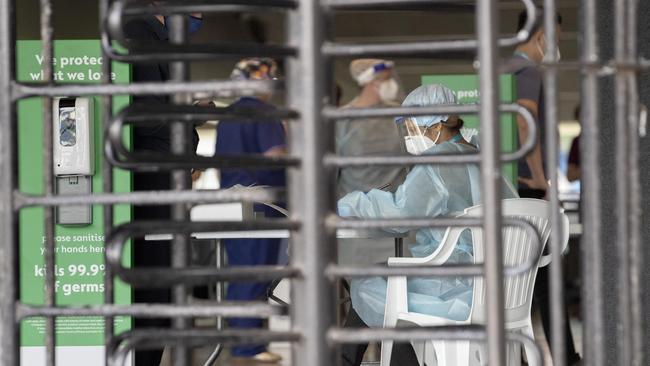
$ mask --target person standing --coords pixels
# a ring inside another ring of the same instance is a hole
[[[361,120],[342,120],[337,122],[335,131],[336,151],[340,156],[402,155],[406,153],[403,139],[400,135],[393,118],[368,118]],[[401,105],[402,93],[397,78],[393,61],[377,59],[358,59],[351,62],[349,68],[351,76],[360,88],[358,94],[344,109],[393,107]],[[402,167],[386,167],[371,166],[367,167],[350,167],[341,169],[338,174],[337,187],[337,199],[353,191],[367,192],[375,188],[393,192],[404,180],[407,170]],[[339,263],[345,264],[374,263],[383,262],[390,256],[394,255],[394,239],[385,239],[355,239],[339,240]]]
[[[567,179],[571,182],[580,180],[581,174],[580,143],[581,133],[572,140],[572,141],[568,158],[567,175]],[[580,104],[575,109],[574,113],[574,117],[576,121],[580,122]]]
[[[123,28],[127,38],[144,43],[169,44],[169,33],[165,16],[159,15],[151,15],[130,20]],[[145,126],[137,126],[133,127],[133,152],[154,152],[171,154],[170,128],[168,124],[156,123]],[[154,267],[171,267],[171,247],[169,241],[146,241],[141,238],[135,238],[133,248],[133,268]],[[132,66],[132,79],[133,83],[154,82],[164,82],[170,80],[170,69],[168,63],[152,61],[151,63],[137,63]],[[133,191],[154,191],[169,190],[171,186],[171,176],[169,172],[134,172],[133,177]],[[135,205],[133,209],[133,221],[154,220],[171,220],[171,211],[169,206],[145,206]],[[171,293],[169,289],[151,289],[146,288],[133,290],[133,302],[138,303],[171,303]],[[158,366],[162,356],[162,350],[135,351],[135,364],[139,366]],[[170,103],[170,96],[161,95],[157,96],[133,96],[133,105],[166,105]],[[136,329],[169,327],[170,323],[168,319],[136,319],[133,324]],[[201,23],[201,14],[194,14],[190,16],[190,34],[199,30]],[[195,150],[198,143],[198,133],[193,129],[192,142]]]
[[[217,128],[216,154],[223,156],[232,155],[255,154],[271,157],[285,155],[287,151],[285,130],[282,121],[265,119],[242,122],[227,120],[220,121]],[[273,265],[277,264],[281,245],[281,239],[230,239],[224,240],[229,266]],[[250,170],[246,169],[221,169],[221,188],[229,188],[236,185],[286,187],[286,172],[283,168]],[[231,74],[232,80],[271,80],[276,78],[277,68],[275,61],[267,58],[253,58],[240,61]],[[227,301],[251,301],[265,299],[270,283],[232,282],[228,284],[226,297]],[[271,363],[281,361],[281,356],[268,351],[266,344],[234,346],[231,353],[236,362],[240,360]],[[242,97],[229,106],[229,108],[255,110],[262,112],[276,110],[269,102],[271,95],[258,95],[253,97]],[[263,328],[263,320],[256,318],[232,318],[227,321],[230,328],[247,329]],[[281,213],[267,206],[255,205],[253,210],[267,217],[284,217]]]
[[[517,95],[517,103],[529,110],[535,118],[538,135],[537,142],[533,151],[524,160],[520,160],[518,167],[519,183],[518,190],[520,197],[542,199],[547,197],[548,184],[545,172],[545,136],[547,127],[543,79],[543,75],[539,65],[544,60],[547,45],[543,27],[543,8],[537,7],[537,15],[529,39],[517,47],[512,57],[504,63],[500,72],[514,75],[516,81]],[[548,278],[548,267],[539,268],[537,276],[534,295],[534,300],[541,313],[543,328],[551,344],[550,313],[550,304]],[[567,364],[571,365],[580,361],[580,356],[576,353],[568,317],[565,312],[565,323]],[[523,117],[517,116],[518,135],[520,144],[527,140],[529,134],[528,127]],[[523,29],[528,19],[526,10],[519,13],[518,24],[518,31]],[[562,19],[561,14],[556,14],[557,26],[556,33],[558,46],[561,31]],[[560,56],[559,46],[556,50],[558,61]]]

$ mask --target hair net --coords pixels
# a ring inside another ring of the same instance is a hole
[[[401,105],[405,107],[414,106],[452,105],[458,104],[454,92],[445,86],[436,84],[435,84],[421,86],[412,91],[405,99]],[[407,116],[400,117],[396,119],[396,123],[400,123],[407,118],[412,118],[418,126],[429,127],[446,120],[451,116],[447,115],[430,115],[428,116],[415,116],[411,117]]]
[[[358,59],[352,61],[350,64],[350,73],[353,79],[361,86],[363,86],[374,80],[376,74],[382,71],[389,70],[394,67],[394,62],[380,59]]]
[[[232,72],[230,78],[233,80],[247,80],[251,79],[256,80],[265,80],[275,79],[277,76],[277,64],[273,59],[267,58],[247,58],[238,62]]]

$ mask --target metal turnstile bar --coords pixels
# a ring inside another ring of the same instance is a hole
[[[111,306],[114,302],[114,274],[104,254],[105,271],[104,269],[104,302],[105,306]],[[108,160],[102,159],[101,169],[102,175],[103,194],[109,198],[113,196],[113,166]],[[107,95],[102,97],[103,106],[102,104],[103,131],[108,130],[113,114],[113,96]],[[109,233],[114,229],[113,217],[114,211],[112,203],[102,206],[103,212],[103,226],[105,234]],[[112,85],[112,62],[102,62],[102,85]],[[104,333],[105,340],[110,340],[114,337],[115,331],[114,317],[106,316],[104,324],[105,328]],[[100,1],[99,6],[99,18],[104,19],[108,13],[109,4],[105,1]],[[104,355],[104,363],[108,364],[113,350],[107,348]],[[103,60],[109,60],[109,57],[102,48],[102,56]],[[84,197],[87,199],[79,203],[90,203],[88,197]],[[44,197],[44,199],[49,198],[57,198],[55,197]]]
[[[476,30],[479,43],[478,47],[480,103],[482,107],[479,115],[481,131],[480,141],[482,197],[484,206],[483,227],[483,240],[485,244],[485,261],[484,265],[486,293],[487,347],[488,365],[505,365],[505,332],[504,327],[505,317],[504,313],[503,260],[501,241],[502,218],[501,213],[501,164],[499,156],[500,152],[500,129],[498,108],[500,97],[497,70],[497,37],[498,13],[496,0],[484,0],[477,3]]]
[[[363,44],[344,44],[333,42],[324,42],[322,51],[325,56],[351,57],[389,56],[412,57],[431,56],[458,51],[475,51],[479,49],[481,40],[480,36],[478,39],[446,41],[435,41]],[[522,0],[526,9],[528,16],[527,21],[524,27],[518,34],[513,37],[500,39],[497,40],[495,46],[504,47],[514,46],[527,40],[533,28],[537,10],[532,0]],[[352,0],[348,2],[350,6],[356,2]],[[390,1],[382,1],[383,5],[387,5]],[[476,9],[476,14],[480,14],[478,5]],[[394,1],[393,4],[398,4],[398,1]],[[369,0],[364,0],[358,3],[361,3]],[[480,4],[481,0],[476,2]],[[483,31],[484,29],[476,28]]]
[[[582,103],[582,125],[581,158],[585,168],[582,172],[582,200],[584,233],[581,241],[582,275],[583,282],[582,293],[582,306],[584,317],[584,356],[586,364],[592,366],[605,366],[603,282],[601,227],[601,182],[600,154],[599,113],[598,109],[599,101],[599,78],[597,69],[585,68],[581,87]],[[582,0],[584,18],[581,63],[599,63],[599,40],[598,25],[596,16],[597,8],[597,0]]]
[[[103,50],[114,60],[125,62],[138,62],[145,63],[153,60],[162,61],[195,61],[221,59],[237,59],[243,57],[257,57],[261,56],[278,58],[296,56],[296,48],[280,45],[223,43],[221,44],[189,44],[173,42],[163,46],[131,40],[125,35],[123,20],[128,18],[124,16],[124,11],[127,6],[128,0],[117,0],[111,4],[106,18],[101,20],[107,28],[102,28],[102,33],[109,32],[104,37],[108,42],[102,42]],[[192,10],[193,4],[188,4],[169,2],[178,6],[171,13],[178,14],[183,9],[188,12],[196,12],[200,10]],[[110,40],[115,40],[127,49],[130,53],[122,53],[116,50]],[[163,4],[156,7],[150,7],[147,13],[157,10],[164,14],[169,13]],[[249,3],[248,1],[233,1],[240,7]],[[228,5],[229,1],[224,1],[221,6]],[[291,3],[285,2],[282,7],[286,7]],[[270,2],[270,5],[280,5],[276,2]],[[249,2],[258,6],[259,2]],[[211,10],[216,10],[214,3]],[[230,10],[234,10],[231,6]]]
[[[558,89],[557,69],[552,66],[544,69],[543,80],[544,79],[546,118],[542,123],[546,123],[546,177],[551,183],[546,194],[550,200],[550,216],[551,230],[549,240],[549,246],[552,259],[550,264],[548,290],[550,295],[551,335],[551,346],[554,366],[562,366],[566,364],[566,340],[565,328],[564,283],[562,263],[563,240],[564,236],[559,198],[558,177],[559,144],[558,129]],[[545,61],[559,63],[556,53],[557,41],[556,35],[557,21],[556,4],[555,0],[545,0],[543,18],[546,43]]]
[[[292,218],[301,219],[302,225],[292,238],[290,265],[301,269],[302,277],[291,282],[292,328],[302,333],[301,342],[292,345],[292,360],[295,365],[329,366],[335,361],[336,353],[328,343],[326,334],[328,329],[335,325],[336,286],[323,275],[326,267],[336,256],[334,231],[327,228],[324,222],[333,201],[329,187],[331,173],[323,162],[323,156],[329,149],[330,131],[321,114],[326,94],[326,82],[325,78],[326,63],[321,50],[325,28],[324,14],[320,1],[300,0],[298,10],[288,16],[288,42],[299,50],[299,57],[288,61],[288,92],[289,108],[299,111],[301,123],[294,125],[290,137],[290,155],[301,157],[301,170],[289,169],[289,200]]]
[[[46,196],[29,195],[14,191],[14,209],[18,210],[26,207],[39,206],[66,206],[84,204],[96,204],[109,206],[117,204],[131,204],[164,205],[172,203],[189,203],[196,204],[219,203],[252,202],[278,202],[285,193],[277,189],[257,188],[255,189],[235,189],[207,191],[188,190],[172,192],[164,191],[141,191],[126,193],[101,193],[89,195],[73,196],[64,196],[58,195]]]
[[[17,160],[14,155],[17,149],[16,103],[10,98],[7,92],[11,88],[13,77],[16,71],[15,58],[15,43],[16,9],[14,0],[0,0],[0,131],[0,197],[0,226],[0,266],[3,270],[0,276],[0,329],[0,365],[19,365],[19,353],[20,341],[18,324],[15,311],[18,294],[19,280],[17,268],[18,264],[18,218],[11,208],[14,200],[13,193],[18,181],[17,170]]]
[[[120,15],[127,16],[162,14],[185,14],[195,12],[207,13],[212,12],[233,12],[256,11],[261,10],[266,11],[284,9],[293,9],[297,8],[297,2],[293,0],[230,0],[226,1],[206,0],[187,0],[185,1],[167,1],[164,5],[164,7],[144,5],[135,3],[124,3],[123,13]]]
[[[192,329],[184,330],[153,329],[149,330],[137,330],[124,333],[116,337],[110,346],[117,350],[112,356],[109,366],[123,366],[129,353],[135,349],[156,349],[164,346],[183,347],[193,348],[212,345],[219,343],[226,345],[249,344],[257,344],[273,342],[297,342],[301,340],[300,334],[296,332],[273,332],[265,330],[214,330]]]
[[[266,317],[285,314],[286,310],[282,307],[260,302],[231,302],[231,303],[184,305],[147,304],[113,305],[80,306],[74,307],[43,307],[18,304],[15,316],[20,320],[31,317],[46,316],[103,316],[107,317],[128,316],[144,318],[174,317]]]
[[[326,9],[339,11],[360,10],[374,10],[411,11],[416,10],[443,11],[447,12],[452,11],[458,11],[471,12],[475,11],[475,1],[457,0],[390,0],[327,0],[322,2]]]
[[[434,339],[447,340],[468,340],[478,342],[484,342],[486,338],[486,334],[485,327],[473,325],[456,325],[450,326],[423,327],[394,329],[387,328],[379,329],[330,329],[328,337],[332,342],[339,343],[363,343],[387,341],[400,341],[404,342],[413,341],[425,341]],[[505,335],[508,341],[516,342],[528,347],[532,352],[532,360],[529,358],[529,363],[533,362],[538,365],[542,365],[542,353],[535,341],[521,334],[508,332]]]
[[[54,222],[55,218],[54,207],[44,207],[44,237],[45,287],[44,302],[45,306],[56,306],[55,271],[56,255],[54,238],[55,234]],[[54,195],[53,141],[54,131],[53,99],[47,96],[43,100],[43,165],[44,191],[45,195]],[[53,43],[53,30],[52,17],[53,9],[51,0],[40,0],[40,34],[42,42],[43,72],[43,78],[46,83],[52,83],[54,74],[53,60],[54,56]],[[56,366],[55,352],[56,344],[56,334],[55,317],[45,317],[45,366]]]
[[[258,93],[267,93],[276,90],[278,83],[266,81],[232,81],[213,81],[177,82],[171,81],[162,83],[158,82],[152,82],[129,84],[85,85],[65,84],[67,85],[25,84],[13,81],[7,90],[11,90],[11,98],[15,100],[38,96],[47,96],[54,97],[62,95],[89,96],[106,96],[129,95],[133,96],[152,95],[168,95],[176,93],[192,93],[196,92],[219,93],[225,96],[243,96]]]
[[[171,273],[168,268],[162,267],[153,267],[145,269],[130,269],[116,266],[113,262],[116,276],[132,286],[137,287],[162,287],[174,285],[197,285],[210,284],[222,281],[246,281],[250,282],[259,281],[269,281],[280,278],[299,278],[300,272],[297,268],[281,266],[241,266],[219,269],[210,267],[190,268],[180,268]]]
[[[618,311],[617,346],[618,364],[640,366],[643,362],[643,350],[640,277],[642,250],[640,243],[640,215],[641,193],[639,169],[638,129],[639,109],[639,95],[636,71],[632,69],[618,71],[615,76],[616,136],[616,174],[623,174],[629,178],[616,182],[616,207],[619,218],[616,229],[618,274],[619,283],[617,301]],[[637,45],[637,15],[638,1],[630,0],[616,0],[614,4],[615,32],[614,56],[617,62],[635,62],[638,56]]]

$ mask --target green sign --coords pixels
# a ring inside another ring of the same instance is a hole
[[[56,305],[79,305],[100,304],[104,303],[104,249],[103,210],[101,205],[92,206],[92,224],[84,226],[55,226],[56,269]],[[40,195],[44,194],[43,159],[43,98],[30,98],[19,102],[18,109],[19,188],[22,193]],[[44,256],[44,208],[27,208],[20,211],[20,288],[21,302],[41,306],[44,302],[44,279],[45,275]],[[102,61],[100,43],[96,40],[72,41],[55,41],[54,52],[55,79],[57,83],[97,84],[102,77],[101,68]],[[57,319],[57,346],[103,346],[104,320],[99,317],[62,317]],[[17,66],[18,80],[27,83],[43,81],[43,64],[40,41],[18,41],[17,46]],[[95,172],[92,178],[92,193],[102,193],[101,163],[103,154],[102,98],[94,97],[94,148]],[[21,346],[44,346],[44,318],[29,318],[21,322]],[[129,192],[131,188],[131,176],[129,172],[114,169],[114,192]],[[115,285],[115,303],[128,305],[131,301],[131,289],[117,279]],[[127,64],[115,63],[112,78],[116,83],[128,83],[130,79],[130,68]],[[129,205],[118,205],[114,211],[114,224],[131,221],[131,209]],[[115,319],[116,333],[130,329],[130,317],[119,317]],[[115,113],[129,104],[129,97],[122,96],[113,98]],[[130,264],[130,250],[126,249],[124,255],[125,266]]]
[[[478,76],[473,74],[466,75],[423,75],[421,81],[423,85],[432,84],[439,84],[444,85],[451,89],[455,94],[460,104],[478,104],[480,94]],[[518,147],[518,138],[516,120],[516,115],[512,114],[501,114],[501,143],[503,152],[514,152]],[[501,102],[506,103],[511,103],[516,101],[515,81],[513,75],[502,75],[500,78],[500,86]],[[509,163],[504,165],[504,169],[503,173],[516,187],[518,182],[517,177],[517,163]],[[477,115],[467,115],[462,117],[465,122],[465,127],[479,129],[479,121]]]

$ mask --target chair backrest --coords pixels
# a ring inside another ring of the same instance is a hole
[[[537,251],[533,241],[533,237],[523,228],[519,226],[503,226],[503,244],[504,266],[513,267],[523,264],[542,251],[550,235],[549,202],[543,200],[518,198],[502,200],[502,215],[511,219],[524,220],[531,224],[537,229],[541,242],[541,246]],[[504,277],[504,299],[506,322],[510,323],[526,320],[530,315],[534,287],[538,266],[537,265],[522,274]],[[471,323],[485,323],[485,283],[483,277],[476,277],[474,281],[473,298],[471,316]],[[481,228],[471,228],[474,258],[474,263],[484,263],[484,246]],[[483,207],[481,205],[468,208],[465,212],[465,217],[478,217],[482,215]]]

